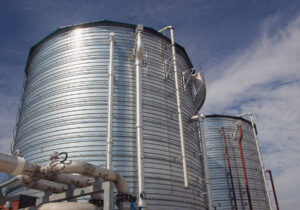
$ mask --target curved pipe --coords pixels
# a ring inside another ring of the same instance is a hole
[[[250,210],[253,210],[251,198],[249,187],[248,179],[247,174],[245,163],[242,144],[241,142],[243,137],[243,132],[242,127],[241,125],[237,125],[238,128],[240,132],[240,136],[238,141],[239,145],[241,159],[244,176],[244,179],[246,187],[247,194],[249,206]]]
[[[221,127],[224,139],[225,148],[225,152],[227,159],[228,166],[229,170],[230,177],[232,189],[234,202],[235,206],[235,209],[238,210],[237,202],[236,197],[234,184],[233,179],[232,171],[231,167],[230,160],[229,152],[227,143],[225,131],[224,127]]]
[[[173,29],[173,26],[167,26],[162,29],[158,31],[161,33],[162,33],[167,30]]]
[[[266,170],[265,172],[269,174],[270,179],[272,187],[272,189],[273,193],[276,206],[276,209],[279,210],[279,208],[276,192],[275,185],[274,184],[271,170]]]

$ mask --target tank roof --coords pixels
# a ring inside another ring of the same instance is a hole
[[[213,114],[211,115],[205,115],[205,118],[228,118],[232,119],[241,120],[251,125],[251,122],[248,120],[242,117],[237,116],[223,115],[217,114]],[[254,124],[256,135],[257,133],[257,131],[256,124]]]
[[[30,50],[26,64],[25,73],[28,74],[27,69],[34,51],[42,44],[53,37],[54,37],[60,34],[71,30],[78,27],[84,28],[87,27],[106,26],[110,26],[123,27],[130,28],[134,30],[136,29],[136,25],[127,23],[118,22],[107,20],[100,20],[102,21],[91,22],[73,25],[59,28],[54,31],[34,45],[30,48]],[[156,30],[150,27],[144,27],[144,31],[145,31],[152,34],[164,39],[171,43],[171,39]],[[185,50],[185,48],[180,45],[176,43],[176,48],[178,48],[183,54],[185,56],[188,63],[189,68],[193,68],[193,66]]]

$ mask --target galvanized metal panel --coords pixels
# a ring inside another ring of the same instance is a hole
[[[252,130],[251,123],[240,118],[227,116],[206,116],[204,123],[204,135],[207,147],[208,163],[210,174],[212,189],[212,193],[214,204],[217,209],[223,210],[234,209],[234,205],[233,194],[229,171],[225,153],[224,137],[221,128],[224,127],[230,157],[234,186],[238,208],[248,210],[249,208],[245,183],[238,141],[240,135],[239,130],[236,130],[239,123],[242,127],[243,133],[242,144],[245,160],[245,162],[253,209],[269,210],[268,199],[264,186],[264,182],[263,178],[254,136]],[[234,133],[236,133],[236,138],[234,138]]]
[[[41,164],[48,162],[49,156],[53,151],[68,152],[70,158],[83,160],[105,167],[106,157],[107,113],[109,45],[109,32],[115,32],[115,51],[114,60],[115,70],[113,120],[113,169],[124,175],[132,193],[135,194],[137,189],[136,156],[135,138],[136,134],[135,121],[135,76],[134,59],[132,52],[135,41],[135,34],[132,28],[113,26],[94,26],[70,29],[52,36],[35,47],[30,56],[27,66],[27,78],[17,128],[14,149],[19,149],[28,161]],[[185,90],[180,82],[181,99],[184,123],[190,189],[184,189],[181,158],[173,69],[171,67],[169,78],[165,78],[164,62],[171,59],[170,43],[165,39],[154,34],[145,32],[143,36],[145,48],[145,55],[143,61],[143,104],[145,167],[145,185],[148,209],[206,209],[205,185],[198,175],[203,173],[202,162],[199,156],[199,142],[196,124],[187,121],[197,111],[193,105],[192,90],[189,84]],[[177,58],[180,73],[189,68],[189,62],[179,47]]]

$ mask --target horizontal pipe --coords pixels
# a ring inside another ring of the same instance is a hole
[[[62,174],[43,174],[43,176],[40,172],[40,166],[26,162],[24,158],[23,157],[13,156],[8,154],[0,153],[0,171],[1,171],[8,174],[17,175],[22,175],[22,174],[30,176],[34,176],[36,178],[40,178],[64,184],[73,184],[79,187],[83,187],[92,185],[91,179],[86,177],[78,176],[80,175]]]
[[[93,179],[81,175],[69,174],[50,174],[52,175],[47,175],[43,176],[43,180],[44,179],[51,181],[57,182],[63,184],[72,184],[78,187],[84,187],[91,186],[93,183]]]
[[[40,205],[40,206],[26,208],[23,210],[84,210],[101,210],[94,205],[89,203],[67,202],[51,202],[53,203],[48,203]]]
[[[114,182],[120,194],[121,193],[129,193],[129,190],[124,178],[118,173],[111,170],[108,170],[104,168],[90,164],[90,163],[79,161],[72,161],[72,160],[67,163],[63,163],[57,164],[53,166],[45,166],[41,167],[41,172],[45,174],[53,172],[62,173],[75,173],[93,177],[98,178],[98,177],[102,177],[105,181],[109,181]]]
[[[120,194],[125,194],[130,195],[128,187],[126,182],[123,176],[116,172],[99,167],[86,162],[78,161],[70,161],[62,163],[58,162],[55,164],[50,164],[43,166],[27,163],[24,158],[19,157],[6,154],[0,152],[0,171],[10,174],[17,175],[27,175],[31,178],[33,176],[37,179],[41,179],[44,177],[49,177],[49,174],[75,173],[83,175],[90,176],[96,178],[100,177],[104,179],[104,181],[110,181],[114,183]],[[43,180],[45,181],[39,180],[40,185],[33,185],[29,188],[38,187],[42,189],[46,188],[49,181]],[[130,210],[130,203],[126,200],[123,202],[124,210]],[[53,182],[49,182],[55,184],[60,185]],[[63,179],[66,177],[60,177]]]
[[[172,29],[173,29],[173,26],[167,26],[162,29],[158,31],[161,33],[167,30]]]
[[[2,153],[0,153],[0,170],[5,173],[15,175],[19,175],[24,173],[33,174],[34,172],[39,170],[39,167],[35,165],[28,163],[27,164],[25,160],[23,157],[13,156],[8,154]]]
[[[34,189],[46,192],[47,191],[49,191],[55,193],[61,193],[66,192],[67,188],[67,186],[62,184],[55,183],[47,180],[43,180],[43,179],[35,181],[34,178],[31,177],[26,175],[19,175],[15,177],[20,181],[21,185],[27,188]]]
[[[67,187],[68,186],[60,184],[45,180],[35,180],[31,177],[26,175],[17,175],[17,176],[6,182],[0,185],[0,189],[4,187],[6,187],[12,184],[19,182],[22,186],[32,189],[34,189],[42,191],[50,191],[54,193],[61,193],[66,191]]]
[[[190,122],[197,121],[200,119],[199,116],[200,115],[196,115],[192,116],[189,120]]]

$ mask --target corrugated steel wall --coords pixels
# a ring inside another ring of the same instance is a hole
[[[240,135],[239,129],[237,129],[237,125],[241,125],[243,132],[242,144],[247,174],[249,185],[252,204],[254,209],[265,210],[269,210],[267,195],[265,190],[263,178],[254,136],[251,123],[240,118],[227,116],[206,116],[204,123],[204,137],[206,142],[208,158],[208,165],[210,173],[213,200],[217,210],[221,210],[235,209],[234,204],[233,192],[231,183],[229,170],[225,152],[225,146],[223,133],[221,128],[224,127],[229,153],[235,192],[238,210],[248,210],[249,206],[243,171],[239,146],[238,142]],[[235,139],[234,134],[236,134]]]
[[[108,26],[93,26],[81,28],[73,28],[57,34],[52,34],[50,38],[36,46],[30,57],[27,68],[27,78],[17,128],[14,150],[19,149],[28,161],[43,164],[49,161],[49,156],[53,151],[68,152],[70,158],[82,160],[105,167],[106,157],[107,113],[109,45],[109,32],[115,32],[115,53],[114,58],[115,76],[113,118],[113,169],[121,173],[129,184],[131,193],[135,193],[137,187],[135,108],[135,75],[134,58],[132,51],[135,41],[134,29],[126,27]],[[143,64],[143,105],[145,168],[145,185],[148,209],[206,209],[205,186],[199,175],[203,173],[202,162],[199,156],[199,142],[196,124],[187,121],[196,112],[192,99],[192,91],[190,85],[184,92],[182,83],[180,83],[181,99],[184,125],[190,189],[184,189],[175,89],[173,69],[171,63],[171,51],[170,42],[153,34],[144,32],[143,37],[145,46]],[[190,68],[183,52],[177,49],[177,60],[180,73]],[[164,60],[168,60],[167,68],[170,72],[169,78],[165,79]]]

